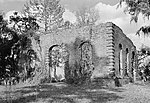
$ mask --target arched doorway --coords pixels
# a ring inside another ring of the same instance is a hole
[[[80,61],[81,65],[80,72],[82,74],[86,74],[87,72],[89,76],[89,72],[90,73],[93,71],[94,67],[92,59],[92,45],[88,42],[83,42],[80,46],[81,60],[80,59],[81,63]]]
[[[52,45],[54,46],[50,47],[49,51],[50,63],[49,75],[52,81],[53,82],[57,82],[66,80],[65,79],[65,71],[66,63],[69,62],[69,54],[67,50],[65,45],[63,44],[59,45]]]
[[[119,44],[119,74],[122,78],[123,74],[123,57],[122,48],[122,44]]]

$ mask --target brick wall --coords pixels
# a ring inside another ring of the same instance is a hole
[[[114,42],[113,40],[114,46],[114,51],[115,49],[114,55],[115,59],[114,57],[115,62],[114,65],[116,72],[117,75],[121,77],[125,77],[125,68],[130,69],[126,71],[130,72],[128,74],[128,76],[131,76],[132,68],[132,62],[133,52],[135,53],[134,58],[135,58],[134,61],[135,63],[136,57],[136,48],[133,43],[123,32],[119,27],[114,24],[113,24],[112,28],[113,27]],[[122,66],[123,72],[121,75],[119,72],[119,57],[120,49],[119,45],[123,46],[122,47],[122,55],[121,53],[122,57]],[[126,62],[128,61],[128,63]],[[127,59],[128,57],[128,60]],[[135,70],[135,67],[134,68]]]
[[[123,46],[123,53],[125,50],[124,48],[128,48],[130,52],[130,58],[132,49],[134,52],[135,48],[133,44],[130,39],[126,37],[123,33],[121,29],[112,23],[108,22],[109,23],[100,24],[96,26],[87,26],[80,28],[75,28],[75,27],[61,31],[57,31],[57,32],[45,35],[40,38],[41,40],[41,45],[43,50],[42,54],[44,58],[49,58],[48,57],[47,52],[50,47],[57,44],[58,45],[62,44],[63,42],[66,46],[69,53],[69,69],[72,70],[77,68],[75,67],[74,66],[75,62],[79,61],[80,56],[79,49],[80,44],[86,41],[89,41],[91,44],[93,49],[92,53],[94,66],[95,66],[95,69],[93,73],[92,77],[99,77],[107,75],[109,72],[111,70],[115,68],[116,69],[116,73],[118,73],[118,51],[119,53],[118,45],[121,43]],[[46,61],[46,65],[48,65],[49,60],[47,59]],[[124,56],[123,54],[123,58],[125,58]],[[128,64],[131,65],[131,64],[132,63]]]

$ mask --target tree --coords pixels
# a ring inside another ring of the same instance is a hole
[[[38,26],[37,21],[34,17],[21,15],[19,12],[15,11],[12,13],[14,14],[9,16],[9,21],[8,21],[11,26],[8,27],[10,28],[14,31],[21,35],[30,35],[29,31],[30,32],[34,32],[38,30],[39,28],[39,24]]]
[[[0,74],[0,78],[5,78],[6,76],[6,72],[9,71],[13,74],[18,68],[16,66],[15,60],[10,57],[11,53],[11,48],[13,45],[14,44],[18,41],[19,38],[18,38],[17,34],[8,28],[6,26],[6,22],[2,19],[1,18],[0,25],[1,23],[0,30],[0,49],[1,47],[0,54],[0,66],[1,70]]]
[[[25,68],[30,65],[30,58],[31,60],[30,54],[32,54],[28,52],[32,51],[31,42],[31,37],[37,39],[36,34],[33,32],[38,29],[38,24],[36,23],[36,19],[35,19],[31,17],[23,17],[18,15],[17,16],[18,12],[14,12],[13,15],[10,16],[10,20],[9,22],[3,19],[3,15],[0,15],[0,48],[1,48],[0,52],[1,56],[0,54],[1,63],[0,66],[4,72],[3,74],[6,75],[6,69],[9,69],[10,76],[15,75],[20,67],[25,64],[26,66]],[[9,24],[13,24],[12,27],[8,26]]]
[[[0,49],[1,47],[0,54],[0,65],[1,69],[0,78],[4,77],[3,78],[7,75],[4,74],[6,74],[6,70],[8,70],[13,73],[14,70],[15,72],[17,68],[15,63],[13,59],[11,57],[10,59],[11,52],[11,48],[13,45],[14,44],[18,41],[19,37],[18,37],[16,32],[13,31],[6,26],[8,25],[7,21],[4,20],[3,16],[4,16],[2,12],[0,15]],[[13,66],[13,70],[12,68]]]
[[[82,26],[91,24],[95,24],[96,22],[99,18],[100,17],[98,12],[95,8],[91,8],[89,9],[85,7],[80,8],[76,13],[77,21],[77,22],[79,26]]]
[[[138,22],[139,13],[140,14],[144,15],[143,16],[143,18],[147,18],[149,21],[150,11],[150,1],[148,0],[120,0],[120,2],[118,6],[118,7],[122,5],[123,2],[125,2],[127,6],[126,7],[124,11],[131,15],[131,21],[130,22],[134,21],[137,22]],[[135,34],[140,35],[141,30],[145,35],[149,33],[150,31],[150,26],[142,26],[137,32],[137,33]]]
[[[41,26],[40,27],[41,32],[45,33],[49,32],[53,32],[51,31],[55,30],[60,27],[63,20],[62,16],[64,12],[64,8],[63,7],[59,5],[60,0],[30,0],[29,3],[26,4],[24,10],[24,14],[27,15],[28,15],[37,19]]]

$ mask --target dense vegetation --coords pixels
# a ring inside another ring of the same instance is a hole
[[[14,77],[18,76],[19,73],[25,71],[27,72],[22,74],[26,74],[30,75],[31,69],[30,63],[32,62],[31,59],[33,58],[33,54],[35,55],[34,57],[36,57],[36,55],[34,51],[32,50],[31,45],[31,38],[38,40],[37,35],[35,35],[34,31],[38,30],[39,27],[37,23],[36,24],[36,19],[35,19],[31,17],[22,17],[18,15],[18,12],[14,12],[14,16],[10,16],[10,21],[8,21],[4,20],[3,15],[0,15],[0,53],[0,57],[1,63],[0,61],[1,73],[0,78],[8,78],[13,76]],[[21,76],[25,78],[28,76]],[[8,25],[13,24],[11,27]]]

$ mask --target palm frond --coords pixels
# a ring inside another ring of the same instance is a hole
[[[150,34],[150,26],[143,26],[136,32],[137,33],[135,34],[140,36],[141,31],[144,35],[145,36],[149,36]]]
[[[126,8],[125,6],[124,12],[128,12],[132,17],[131,16],[131,21],[129,22],[133,21],[137,22],[138,20],[138,16],[140,13],[144,16],[142,17],[147,17],[149,19],[150,14],[149,10],[150,12],[150,1],[148,0],[120,0],[119,5],[120,8],[123,2],[127,3],[126,4]]]

